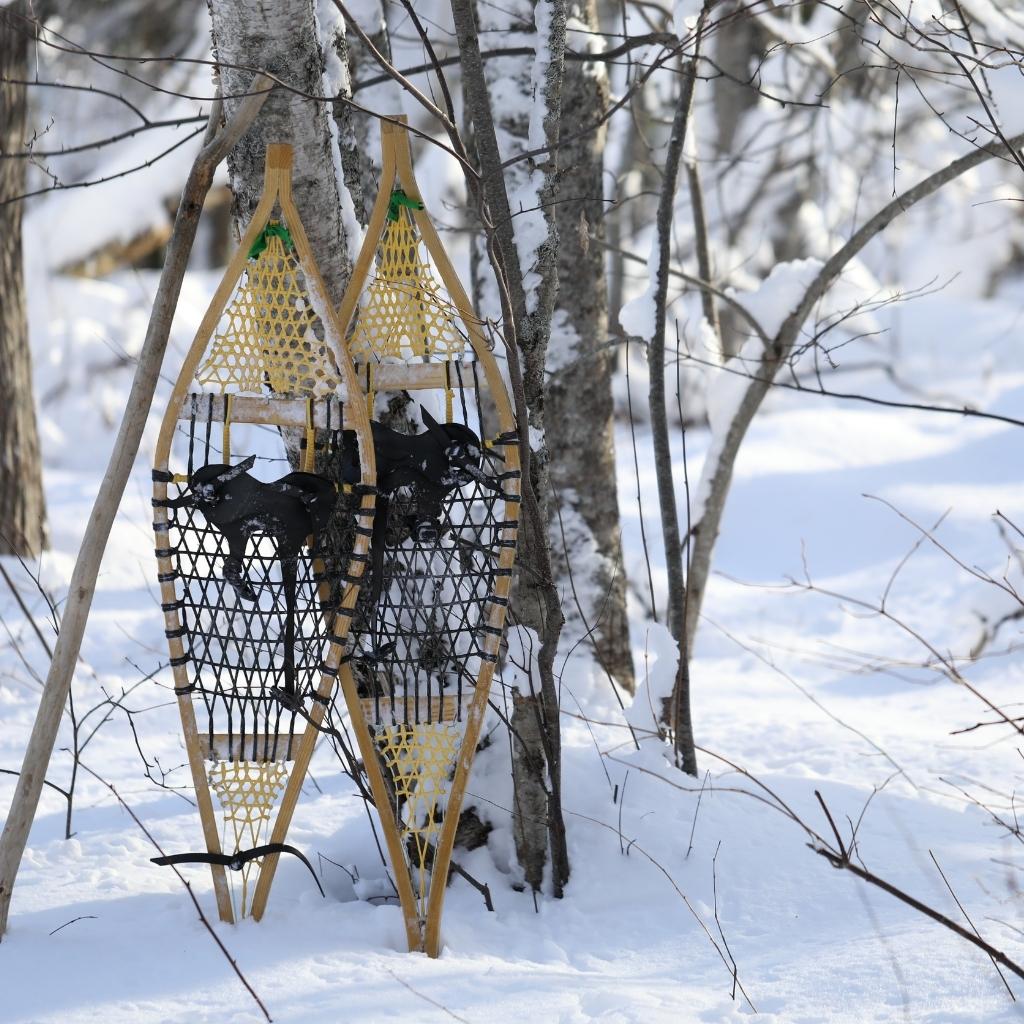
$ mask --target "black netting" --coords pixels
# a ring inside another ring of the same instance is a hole
[[[482,448],[480,463],[471,481],[450,491],[442,502],[435,529],[424,531],[417,527],[417,492],[407,487],[393,494],[379,493],[371,559],[352,625],[353,666],[360,697],[372,703],[372,722],[382,725],[394,720],[415,724],[462,716],[463,701],[471,701],[488,635],[487,621],[502,549],[514,545],[514,524],[506,521],[506,500],[518,501],[518,485],[505,470],[506,439],[493,437]],[[479,401],[468,408],[464,389],[458,386],[459,401],[451,403],[453,419],[479,430],[483,416]]]
[[[199,719],[198,725],[213,750],[215,736],[225,737],[232,756],[247,760],[280,760],[290,756],[293,738],[304,729],[297,706],[320,687],[323,662],[329,646],[336,604],[345,580],[354,534],[354,508],[359,501],[339,500],[327,528],[315,537],[313,550],[303,547],[294,563],[294,603],[289,613],[289,566],[279,558],[278,542],[271,533],[254,533],[246,542],[240,585],[250,585],[256,599],[245,599],[225,576],[228,540],[187,498],[191,490],[186,482],[168,483],[168,547],[174,571],[189,682]],[[193,419],[182,426],[188,431],[190,471],[224,458],[211,442],[210,423]],[[342,431],[317,431],[317,467],[323,473],[341,460]],[[235,451],[231,462],[238,464],[246,453]]]

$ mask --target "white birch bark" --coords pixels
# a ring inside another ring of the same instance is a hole
[[[545,416],[550,454],[549,470],[560,517],[550,525],[556,572],[575,600],[564,600],[567,621],[574,632],[591,628],[599,660],[620,685],[631,691],[634,686],[616,484],[611,376],[615,351],[608,347],[608,300],[603,251],[605,126],[583,134],[584,127],[598,122],[608,105],[609,85],[603,64],[567,61],[562,90],[562,128],[554,211],[557,234],[557,267],[559,283],[547,356]],[[576,0],[568,5],[568,48],[577,51],[600,48],[596,0]]]
[[[462,58],[467,108],[476,132],[483,187],[502,264],[522,374],[522,393],[530,444],[528,493],[536,500],[524,502],[525,523],[520,532],[519,561],[521,567],[513,600],[515,620],[541,638],[538,664],[541,687],[518,702],[516,713],[536,715],[541,749],[530,750],[524,736],[517,748],[517,802],[520,807],[546,806],[554,894],[559,897],[570,874],[561,810],[560,732],[558,698],[553,669],[563,618],[552,570],[552,559],[547,527],[551,520],[549,450],[545,430],[545,364],[558,279],[557,228],[553,211],[560,125],[567,8],[556,0],[515,0],[502,5],[458,3],[452,5]],[[541,878],[548,851],[538,844],[527,813],[516,813],[513,822],[520,862],[528,879]],[[507,47],[532,47],[531,56],[480,62],[479,41],[497,38]],[[545,151],[529,158],[514,159],[539,148]],[[474,278],[482,280],[488,275],[479,265]]]
[[[246,227],[262,191],[265,151],[267,143],[290,143],[294,150],[292,193],[332,303],[339,303],[351,272],[351,257],[342,212],[349,202],[341,176],[341,157],[336,136],[331,127],[331,105],[325,96],[325,58],[314,0],[208,0],[215,57],[222,65],[220,75],[226,118],[236,110],[251,74],[237,67],[261,67],[297,91],[275,90],[257,120],[232,153],[228,165],[234,217],[239,234]]]
[[[361,227],[365,228],[376,196],[381,170],[380,128],[377,119],[342,102],[333,104],[333,115],[338,132],[344,178],[352,197],[355,216]],[[343,21],[336,24],[333,44],[345,73],[342,95],[346,98],[355,98],[360,106],[382,115],[400,114],[403,108],[401,89],[392,78],[360,89],[361,82],[381,77],[381,66],[357,34],[343,32]],[[354,16],[376,50],[390,61],[392,57],[385,8],[378,0],[369,0],[363,9],[351,4]]]

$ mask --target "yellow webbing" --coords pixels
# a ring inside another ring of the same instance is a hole
[[[272,761],[262,762],[234,760],[217,762],[209,769],[208,778],[211,790],[216,794],[222,810],[223,824],[222,846],[227,853],[251,849],[262,844],[262,834],[272,815],[274,807],[288,781],[288,768],[285,763]],[[248,916],[251,873],[255,882],[261,862],[261,858],[246,863],[241,870],[241,887],[238,918]]]
[[[383,724],[376,727],[375,736],[380,756],[392,786],[398,810],[398,824],[416,891],[420,917],[425,920],[429,889],[428,882],[434,848],[441,830],[446,797],[462,735],[462,723],[448,721],[428,724]]]
[[[198,382],[221,390],[263,394],[265,383],[277,394],[324,396],[336,394],[340,381],[332,353],[321,338],[324,328],[312,306],[294,250],[287,249],[279,236],[269,235],[266,246],[257,257],[248,261],[232,299],[222,316],[205,358],[195,375]]]
[[[409,210],[401,208],[397,220],[387,222],[377,253],[376,273],[365,292],[365,298],[348,343],[353,358],[360,362],[375,358],[451,358],[464,352],[466,341],[456,324],[457,311],[446,295],[428,263],[425,249]]]

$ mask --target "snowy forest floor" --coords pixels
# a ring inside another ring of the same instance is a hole
[[[444,925],[446,949],[439,962],[405,952],[399,908],[358,898],[381,890],[384,872],[361,804],[328,750],[319,751],[289,838],[320,867],[327,898],[321,899],[300,863],[283,861],[264,922],[214,927],[277,1022],[404,1021],[720,1022],[753,1016],[709,936],[735,959],[740,983],[767,1024],[1001,1022],[1024,1018],[985,955],[890,897],[829,866],[794,823],[753,795],[755,784],[706,752],[700,757],[703,785],[674,771],[656,741],[635,750],[607,682],[580,645],[563,663],[564,788],[573,876],[562,902],[513,891],[511,834],[501,806],[510,792],[507,744],[482,753],[470,789],[497,824],[487,847],[459,859],[492,890],[494,914],[462,878],[451,882]],[[937,536],[969,566],[1021,574],[991,519],[996,510],[1024,526],[1024,485],[1016,477],[1023,435],[1012,425],[777,392],[753,427],[737,468],[691,674],[697,743],[754,774],[818,831],[828,833],[814,790],[820,790],[842,829],[859,820],[859,854],[875,872],[957,919],[960,914],[929,853],[986,939],[1018,959],[1024,957],[1020,846],[960,789],[1005,808],[1020,773],[1020,752],[1006,730],[955,732],[987,717],[978,699],[920,664],[928,653],[895,625],[820,590],[874,602],[920,535],[873,494],[930,527],[948,510]],[[78,776],[72,839],[64,840],[64,801],[47,790],[18,881],[9,935],[0,948],[0,1018],[7,1022],[248,1022],[262,1019],[171,871],[149,864],[155,850],[107,789],[84,772]],[[143,273],[94,283],[52,278],[33,293],[31,306],[52,547],[42,564],[42,583],[63,593],[128,385],[156,279]],[[900,371],[943,405],[965,400],[1012,417],[1024,398],[1017,306],[934,295],[906,305],[887,324]],[[78,712],[136,683],[166,661],[154,579],[149,501],[151,431],[119,515],[99,584],[74,693]],[[997,619],[1014,605],[925,542],[901,569],[886,606],[943,652],[966,653],[981,634],[978,613]],[[197,813],[182,797],[147,781],[126,714],[117,710],[86,748],[82,761],[113,784],[167,851],[196,850],[201,842]],[[672,663],[664,632],[644,614],[648,591],[629,428],[617,436],[637,675],[660,693]],[[146,757],[182,780],[183,749],[166,669],[127,697]],[[18,767],[38,700],[38,687],[4,635],[2,641],[0,768]],[[1023,663],[1004,651],[1020,638],[1011,622],[969,675],[995,704],[1018,707]],[[210,273],[189,275],[166,366],[171,376],[214,285]],[[46,655],[5,587],[0,589],[0,615],[34,673],[43,673]],[[640,430],[641,480],[655,589],[664,598],[648,439]],[[876,370],[844,373],[842,389],[913,401]],[[209,871],[199,865],[184,870],[208,916],[215,917]],[[5,563],[41,624],[47,610],[20,565]],[[688,434],[690,479],[698,476],[706,435]],[[49,778],[66,786],[70,757],[58,750]],[[648,690],[643,688],[629,717],[642,724]],[[7,808],[14,780],[0,776],[0,804]],[[806,570],[818,592],[793,587]]]

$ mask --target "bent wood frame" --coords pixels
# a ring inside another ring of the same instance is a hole
[[[356,515],[370,522],[375,504],[372,487],[375,480],[374,452],[365,401],[356,380],[339,325],[291,195],[292,146],[275,143],[267,146],[264,191],[248,226],[201,323],[178,376],[162,422],[154,459],[154,470],[167,472],[178,417],[190,415],[189,390],[197,369],[247,263],[250,248],[278,205],[290,232],[308,292],[324,327],[326,347],[333,352],[344,391],[334,397],[344,401],[345,425],[354,431],[358,442],[362,484],[367,486]],[[365,564],[370,539],[362,533],[356,533],[345,585],[329,628],[330,644],[323,661],[317,699],[303,716],[307,726],[291,745],[292,769],[268,843],[284,843],[334,685]],[[158,555],[158,571],[165,621],[175,686],[178,690],[178,706],[206,845],[209,853],[223,852],[205,765],[209,744],[199,735],[192,698],[185,690],[189,684],[184,661],[188,653],[183,645],[170,555]],[[232,421],[292,427],[305,422],[305,401],[252,396],[233,403]],[[251,917],[262,919],[280,854],[274,853],[263,857],[251,906]],[[235,919],[224,865],[211,865],[219,917],[230,924]],[[169,511],[158,504],[154,508],[154,528],[157,550],[167,549]],[[169,487],[165,480],[154,480],[155,502],[166,501]]]
[[[437,957],[441,947],[440,929],[443,906],[459,814],[486,711],[495,663],[482,658],[474,693],[465,712],[466,726],[457,758],[441,830],[435,850],[425,921],[420,919],[411,879],[406,869],[400,830],[390,801],[374,739],[349,663],[341,664],[340,680],[388,847],[404,917],[409,949]],[[382,123],[382,167],[380,187],[369,221],[366,236],[337,315],[345,338],[358,311],[358,301],[374,267],[375,254],[385,230],[392,189],[398,184],[410,199],[421,200],[413,170],[406,118],[400,115]],[[460,319],[465,325],[476,360],[484,373],[502,435],[518,430],[504,381],[464,289],[425,210],[409,210]],[[448,378],[442,362],[423,364],[383,364],[373,368],[372,383],[375,390],[443,388]],[[514,546],[502,547],[491,593],[501,601],[489,604],[483,650],[497,659],[515,558]],[[515,541],[520,502],[506,499],[502,538]],[[517,445],[505,447],[506,471],[521,469]],[[519,479],[508,480],[507,491],[517,497],[521,491]],[[362,367],[356,373],[362,382]]]

